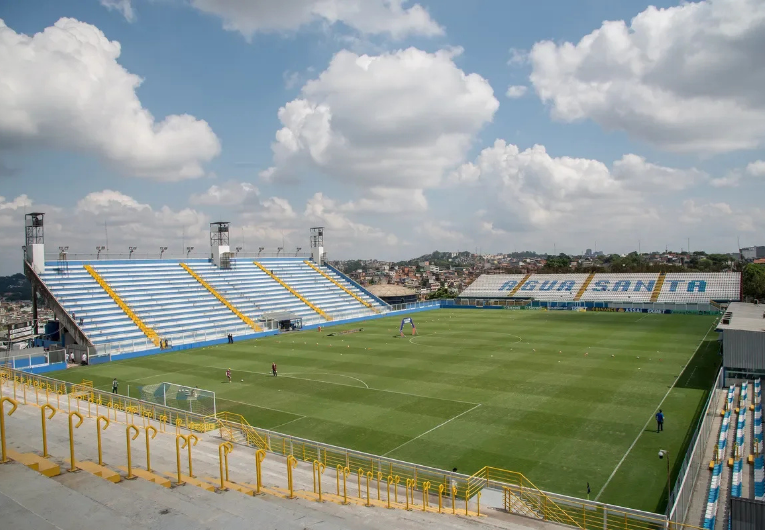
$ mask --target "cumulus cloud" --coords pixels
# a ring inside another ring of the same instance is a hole
[[[519,98],[525,95],[527,91],[528,87],[523,85],[512,85],[508,87],[506,93],[506,97],[513,99]]]
[[[349,243],[363,239],[368,243],[373,242],[383,243],[387,245],[395,245],[398,241],[397,237],[382,230],[365,224],[356,222],[352,220],[340,210],[339,204],[319,191],[307,201],[304,213],[305,219],[315,222],[319,222],[334,234],[341,246],[347,247]]]
[[[377,56],[359,55],[345,50],[336,54],[326,70],[303,86],[300,97],[280,108],[278,115],[283,126],[277,133],[273,148],[275,165],[260,175],[271,180],[287,175],[297,167],[313,167],[336,179],[363,187],[411,188],[420,189],[438,185],[444,172],[463,162],[477,132],[492,119],[499,105],[488,82],[478,74],[466,74],[455,65],[453,57],[462,50],[443,50],[433,53],[411,48]]]
[[[758,160],[747,165],[746,171],[748,175],[755,176],[765,176],[765,161]]]
[[[576,43],[537,42],[530,53],[531,81],[540,99],[551,104],[553,118],[565,121],[592,119],[608,130],[625,130],[629,135],[668,150],[705,153],[719,153],[762,146],[765,135],[765,54],[765,4],[760,0],[707,0],[664,9],[648,7],[629,22],[608,21]]]
[[[244,182],[229,181],[221,185],[213,185],[204,192],[197,194],[193,194],[190,198],[191,205],[212,205],[233,206],[240,205],[248,201],[250,198],[259,194],[259,190],[254,185]]]
[[[248,39],[258,32],[294,31],[313,23],[321,23],[331,26],[340,23],[362,34],[385,34],[397,40],[412,35],[433,36],[443,34],[443,30],[420,4],[415,3],[408,7],[408,0],[284,0],[277,2],[270,0],[191,0],[191,5],[203,12],[220,17],[226,30],[239,32]]]
[[[456,186],[478,185],[489,207],[481,211],[480,231],[496,235],[525,227],[548,230],[562,229],[568,230],[573,222],[581,227],[587,221],[607,215],[611,228],[626,227],[633,223],[657,218],[657,211],[646,200],[652,193],[683,190],[708,176],[697,169],[676,169],[650,163],[641,157],[629,154],[614,162],[611,168],[599,160],[568,157],[552,157],[541,144],[522,151],[516,146],[499,139],[492,146],[483,150],[475,161],[464,164],[450,175],[449,182]]]
[[[348,202],[341,205],[340,210],[345,212],[394,214],[403,213],[418,213],[427,211],[428,203],[422,189],[407,189],[374,187],[369,190],[367,195],[358,200]]]
[[[133,10],[131,0],[99,0],[102,6],[103,6],[110,10],[115,10],[122,14],[127,21],[132,22],[135,20],[135,14]]]
[[[206,122],[189,115],[171,115],[158,122],[142,105],[135,92],[143,79],[124,69],[117,61],[122,51],[119,42],[111,41],[96,27],[70,18],[63,18],[33,37],[17,33],[0,21],[0,67],[4,82],[0,84],[0,151],[21,148],[51,148],[72,150],[94,154],[126,175],[172,181],[199,177],[204,174],[203,164],[220,154],[220,142]]]

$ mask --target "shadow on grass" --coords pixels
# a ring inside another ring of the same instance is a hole
[[[720,347],[716,337],[703,341],[677,382],[674,388],[684,388],[704,390],[697,403],[690,426],[683,439],[679,453],[675,455],[671,473],[671,481],[673,488],[680,472],[687,452],[698,427],[714,381],[721,365]],[[667,494],[666,489],[662,494],[655,511],[659,513],[665,513],[667,506]],[[646,429],[648,433],[657,431]]]

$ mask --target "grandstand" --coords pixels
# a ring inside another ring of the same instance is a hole
[[[249,259],[234,257],[228,246],[228,223],[211,223],[211,259],[175,259],[69,260],[64,252],[56,261],[44,259],[43,214],[27,215],[27,234],[32,224],[37,231],[34,239],[27,237],[26,273],[36,291],[40,291],[76,342],[91,347],[91,355],[104,353],[115,354],[192,344],[197,345],[227,337],[252,337],[273,330],[275,314],[299,323],[301,327],[369,317],[390,311],[390,306],[324,262],[323,228],[312,229],[312,257],[268,257]]]
[[[460,298],[482,298],[487,299],[524,298],[542,301],[585,302],[605,301],[610,302],[630,302],[695,303],[728,302],[741,300],[741,275],[737,272],[718,273],[600,273],[582,274],[578,273],[564,274],[485,274],[479,277],[460,294]]]

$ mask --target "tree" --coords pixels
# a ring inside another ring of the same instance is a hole
[[[743,295],[746,297],[751,297],[759,299],[765,298],[765,266],[751,263],[745,266],[742,275],[742,281]]]

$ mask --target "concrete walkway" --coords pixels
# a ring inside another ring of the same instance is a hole
[[[383,481],[378,504],[376,480],[370,483],[370,497],[376,506],[365,508],[366,482],[362,481],[362,500],[359,496],[356,475],[349,475],[347,484],[350,507],[338,504],[335,469],[327,469],[322,479],[322,489],[329,502],[318,503],[314,493],[312,466],[301,461],[294,471],[294,485],[298,499],[287,499],[286,460],[269,453],[262,465],[263,484],[272,493],[253,497],[232,490],[211,492],[189,484],[167,488],[142,479],[124,480],[126,472],[120,471],[123,480],[115,484],[84,471],[67,473],[69,450],[68,416],[63,411],[47,421],[48,449],[52,460],[60,464],[62,475],[49,479],[17,463],[0,465],[0,504],[4,528],[83,530],[128,527],[138,530],[158,528],[174,530],[267,528],[280,529],[412,529],[430,526],[447,529],[490,528],[514,530],[563,528],[558,525],[509,514],[481,503],[481,517],[451,514],[451,501],[444,498],[444,514],[422,512],[422,491],[414,492],[416,507],[411,511],[383,508],[387,493]],[[33,405],[20,405],[15,414],[5,418],[8,449],[42,455],[41,428],[41,409]],[[198,434],[199,442],[192,450],[194,476],[219,486],[218,446],[222,441],[215,433]],[[160,433],[150,441],[152,470],[165,475],[175,484],[176,468],[175,430],[171,433]],[[126,425],[115,422],[101,432],[104,463],[113,471],[127,464]],[[229,457],[229,480],[238,484],[254,484],[256,473],[254,450],[237,444]],[[76,461],[98,461],[95,413],[89,419],[85,410],[84,421],[74,432]],[[147,469],[145,429],[141,423],[140,436],[131,443],[132,465],[137,468]],[[182,474],[188,474],[187,453],[182,451]],[[438,508],[438,498],[431,494],[429,506]],[[457,513],[465,511],[464,501],[457,501]],[[404,502],[404,487],[398,489],[399,501]],[[476,511],[475,501],[470,502],[470,512]]]

